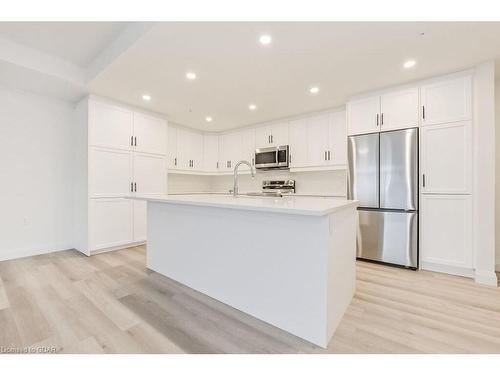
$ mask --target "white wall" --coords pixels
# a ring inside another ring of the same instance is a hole
[[[495,170],[496,179],[495,190],[495,225],[496,241],[495,245],[496,249],[496,270],[500,272],[500,78],[495,83],[495,120],[496,124],[495,129],[496,153],[495,158]]]
[[[168,194],[191,193],[212,192],[211,183],[211,176],[186,175],[182,174],[168,173]]]
[[[74,116],[74,106],[67,102],[0,87],[0,138],[2,142],[0,149],[0,182],[1,186],[0,205],[1,209],[0,220],[0,260],[72,248],[72,164],[73,158],[72,135],[72,123]]]
[[[473,85],[474,109],[474,125],[473,129],[474,151],[474,239],[475,261],[475,282],[496,286],[497,278],[495,272],[495,172],[495,156],[496,152],[495,141],[495,65],[493,61],[489,61],[476,66]]]

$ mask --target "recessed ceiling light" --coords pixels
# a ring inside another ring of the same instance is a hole
[[[319,88],[316,86],[312,87],[309,90],[310,93],[313,94],[317,94],[319,92]]]
[[[272,37],[269,35],[267,34],[265,34],[260,36],[259,41],[262,45],[269,45],[272,41]]]
[[[196,74],[193,72],[187,72],[186,74],[186,78],[190,80],[195,80],[196,78]]]
[[[253,111],[257,109],[257,106],[254,104],[250,104],[248,108]]]
[[[145,101],[149,101],[151,100],[151,96],[147,94],[143,94],[142,97],[143,100]]]
[[[212,117],[208,116],[205,118],[207,122],[212,122],[213,118],[212,120]]]
[[[411,68],[415,66],[416,65],[416,61],[414,60],[409,60],[405,62],[404,62],[403,66],[405,67],[403,68]]]

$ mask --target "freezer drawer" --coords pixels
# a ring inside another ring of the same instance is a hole
[[[417,210],[418,194],[417,190],[418,180],[418,128],[409,129],[380,133],[380,209],[388,209]]]
[[[349,164],[348,175],[348,198],[358,200],[360,207],[375,208],[379,208],[379,133],[371,134],[348,137],[348,160]]]
[[[394,264],[410,267],[417,267],[417,256],[418,242],[417,238],[418,228],[418,214],[415,212],[402,212],[367,210],[359,209],[359,224],[357,238],[357,256],[360,258],[379,261]]]

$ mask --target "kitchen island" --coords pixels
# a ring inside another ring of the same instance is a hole
[[[322,347],[326,347],[352,298],[355,288],[355,249],[357,217],[357,201],[331,198],[289,197],[278,198],[199,194],[149,197],[134,197],[148,201],[148,219],[147,267],[174,280],[266,322]]]

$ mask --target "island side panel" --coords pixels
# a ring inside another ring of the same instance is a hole
[[[327,334],[327,268],[329,249],[329,216],[314,216],[296,215],[162,203],[148,202],[148,224],[147,267],[207,295],[293,334],[324,347]]]
[[[330,240],[328,267],[328,275],[327,330],[326,344],[329,342],[340,322],[355,293],[356,275],[356,232],[358,217],[358,213],[355,207],[351,207],[338,211],[330,215]]]

